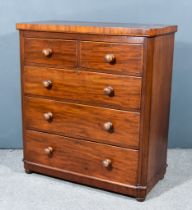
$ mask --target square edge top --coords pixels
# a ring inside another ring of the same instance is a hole
[[[40,22],[21,23],[17,23],[16,25],[16,29],[19,30],[39,31],[54,32],[76,33],[89,34],[93,34],[114,35],[123,35],[138,36],[142,36],[151,37],[161,35],[163,34],[174,33],[177,31],[177,25],[172,25],[150,24],[145,24],[123,23],[119,23],[97,22],[84,22],[62,21],[38,21]]]

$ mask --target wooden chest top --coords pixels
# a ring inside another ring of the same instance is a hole
[[[96,34],[117,35],[142,36],[151,37],[155,36],[169,33],[173,33],[177,31],[177,27],[176,25],[172,25],[150,24],[142,24],[120,23],[115,23],[93,22],[84,22],[62,21],[40,21],[42,22],[22,23],[18,23],[17,25],[17,29],[22,30],[43,31],[55,32],[76,33]]]

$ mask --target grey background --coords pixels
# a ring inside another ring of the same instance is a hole
[[[191,113],[192,101],[191,93],[192,85],[192,28],[191,26],[192,14],[191,10],[192,6],[192,0],[133,0],[98,0],[94,1],[88,0],[69,0],[33,0],[29,1],[23,0],[1,0],[0,5],[0,89],[0,148],[18,148],[22,147],[21,121],[20,102],[20,86],[19,63],[19,37],[15,27],[16,22],[23,22],[41,20],[61,20],[96,21],[123,22],[148,23],[173,24],[178,24],[180,30],[176,35],[172,91],[171,110],[169,138],[169,147],[181,147],[185,148],[192,147],[192,111]]]

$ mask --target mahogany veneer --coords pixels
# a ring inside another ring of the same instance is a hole
[[[24,152],[24,165],[27,173],[36,172],[116,192],[135,197],[140,201],[144,200],[147,194],[156,183],[164,177],[167,165],[166,160],[170,99],[174,38],[174,34],[177,30],[177,26],[120,24],[108,23],[58,22],[50,22],[22,23],[16,25],[20,32],[22,93]]]
[[[36,95],[49,97],[62,100],[71,101],[77,102],[85,104],[95,105],[120,109],[127,110],[131,109],[136,110],[140,110],[141,95],[141,91],[142,81],[140,77],[108,74],[91,72],[87,71],[79,71],[79,72],[66,69],[55,69],[42,67],[26,66],[24,69],[24,76],[25,81],[24,83],[25,93],[29,95]],[[104,88],[109,86],[113,86],[114,92],[111,96],[104,95]],[[46,81],[49,80],[52,82],[51,88],[42,88],[42,81]],[[125,97],[127,98],[125,101]]]
[[[120,44],[99,42],[87,41],[82,41],[84,42],[80,42],[80,67],[90,68],[93,69],[97,69],[97,71],[103,70],[107,73],[108,71],[116,73],[120,73],[123,72],[124,74],[129,73],[140,73],[142,72],[143,60],[143,45],[141,44]],[[114,62],[108,63],[109,62],[104,62],[104,56],[108,54],[115,54],[115,58]]]

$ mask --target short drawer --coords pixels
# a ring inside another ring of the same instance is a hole
[[[137,183],[138,163],[138,151],[136,150],[125,149],[107,145],[85,141],[78,140],[61,136],[48,134],[32,131],[26,131],[25,140],[25,160],[34,163],[39,164],[56,169],[62,170],[66,172],[74,172],[82,175],[104,180],[111,182],[117,182],[130,185],[134,185]]]
[[[76,41],[68,40],[48,39],[25,38],[24,49],[24,57],[25,63],[33,63],[52,66],[63,67],[75,67],[77,62],[76,47]]]
[[[42,67],[28,67],[30,66],[24,68],[24,89],[26,94],[33,94],[41,96],[53,97],[55,98],[73,101],[82,103],[114,108],[123,109],[140,109],[141,87],[141,78],[131,76],[113,75],[101,73],[97,73],[85,71],[76,71],[60,69],[54,69]]]
[[[133,74],[140,74],[142,73],[143,65],[143,45],[141,44],[128,44],[112,43],[96,42],[86,41],[82,41],[80,44],[80,66],[85,68],[94,69],[98,71],[107,72],[126,74],[132,73]]]
[[[47,132],[51,133],[55,133],[71,137],[74,137],[84,139],[115,145],[134,148],[138,148],[139,142],[139,128],[140,114],[136,112],[129,112],[111,109],[95,107],[91,106],[69,103],[45,99],[29,97],[25,97],[25,105],[24,103],[25,111],[25,126],[29,129],[33,129]]]

